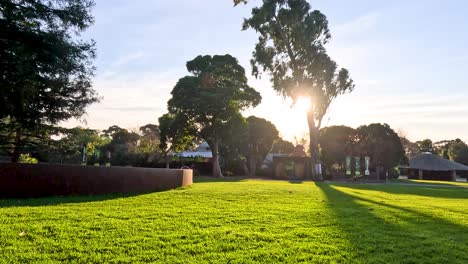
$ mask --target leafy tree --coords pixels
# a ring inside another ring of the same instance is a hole
[[[21,154],[19,160],[20,163],[28,163],[33,164],[38,163],[38,160],[35,158],[30,156],[32,155],[29,154]]]
[[[140,133],[142,134],[140,138],[139,147],[143,153],[154,153],[158,151],[159,151],[159,137],[160,139],[159,131],[159,127],[156,125],[152,124],[148,124],[139,128]]]
[[[157,125],[153,124],[148,124],[139,128],[137,132],[138,132],[140,136],[138,140],[138,143],[134,151],[135,159],[132,163],[132,166],[147,167],[151,167],[157,165],[160,159],[159,138],[159,129]]]
[[[238,64],[237,59],[229,55],[217,55],[213,56],[198,56],[194,60],[187,62],[187,69],[191,74],[180,79],[171,92],[172,97],[168,102],[168,106],[169,112],[195,128],[193,136],[204,139],[209,145],[213,154],[213,176],[222,177],[222,173],[219,163],[219,153],[221,141],[221,136],[224,130],[230,126],[226,125],[242,110],[258,105],[261,100],[260,94],[248,85],[244,68]]]
[[[167,113],[159,118],[159,132],[160,138],[159,147],[163,154],[165,159],[166,164],[166,168],[170,168],[169,167],[170,160],[168,156],[170,152],[178,152],[183,151],[186,147],[191,145],[194,139],[193,132],[190,130],[193,130],[185,121],[179,118],[172,114]]]
[[[449,148],[448,153],[450,160],[466,165],[468,165],[468,148],[467,144],[460,140],[461,141],[451,144]]]
[[[267,154],[271,151],[273,144],[279,137],[279,133],[275,126],[271,122],[264,119],[253,116],[247,117],[248,129],[247,146],[246,150],[247,150],[246,156],[248,157],[249,163],[249,176],[255,176],[257,164],[261,163],[265,158]]]
[[[91,78],[94,72],[94,68],[91,63],[95,56],[95,42],[80,40],[80,34],[94,22],[90,10],[94,4],[92,0],[34,0],[5,0],[0,2],[0,119],[9,118],[14,125],[14,149],[12,159],[13,163],[19,160],[20,149],[23,144],[23,133],[42,130],[41,126],[54,125],[61,121],[74,117],[81,117],[87,105],[99,101],[91,85]]]
[[[398,165],[407,162],[402,144],[398,135],[390,126],[386,124],[375,123],[357,128],[357,138],[358,148],[355,149],[360,152],[361,155],[369,155],[371,160],[371,167],[376,168],[378,178],[385,169],[390,171]]]
[[[279,132],[273,124],[265,119],[252,116],[250,116],[246,119],[239,114],[236,118],[232,118],[229,124],[230,128],[223,131],[222,138],[223,138],[221,152],[223,156],[223,160],[224,168],[228,169],[232,172],[236,173],[240,172],[250,176],[255,176],[257,165],[261,163],[265,158],[267,154],[271,151],[273,145],[278,138]]]
[[[454,144],[462,143],[464,142],[460,139],[458,138],[454,140],[443,140],[435,142],[432,143],[433,153],[434,153],[446,159],[450,159],[449,152],[450,147]]]
[[[233,174],[242,175],[249,175],[249,170],[247,164],[247,153],[248,147],[247,143],[248,139],[248,132],[249,132],[247,120],[240,113],[236,113],[226,125],[221,134],[222,142],[220,149],[220,154],[222,157],[221,167],[226,174],[235,175]]]
[[[132,132],[114,125],[103,131],[104,136],[108,138],[110,141],[103,150],[110,151],[111,153],[111,163],[114,165],[124,166],[131,165],[139,165],[137,160],[138,158],[138,147],[140,140],[140,135],[134,132]]]
[[[102,131],[103,135],[107,137],[112,138],[112,137],[115,133],[120,131],[124,129],[116,125],[113,125],[109,127],[109,128]]]
[[[237,5],[241,3],[245,3],[243,4],[247,3],[247,0],[233,0],[235,6],[236,5]]]
[[[341,170],[345,165],[346,156],[354,154],[356,135],[357,131],[351,127],[343,126],[329,126],[321,129],[319,133],[321,152],[322,159],[328,170],[331,170],[337,167],[337,169],[341,171]]]
[[[135,146],[137,145],[140,138],[140,137],[137,133],[133,132],[131,132],[125,129],[121,129],[121,130],[116,132],[112,135],[112,139],[110,143],[112,145],[118,145],[123,144],[121,145]]]
[[[67,129],[63,128],[58,135],[60,139],[51,142],[47,159],[51,162],[68,163],[73,163],[77,164],[82,162],[82,158],[83,146],[86,146],[86,156],[87,160],[91,160],[96,150],[100,150],[111,141],[100,136],[96,130],[95,130],[78,127]]]
[[[142,134],[143,137],[149,138],[152,140],[157,140],[159,137],[159,130],[158,125],[152,124],[148,124],[139,128],[139,130]]]
[[[428,139],[424,139],[424,140],[414,142],[418,145],[417,146],[419,151],[422,152],[427,152],[434,153],[433,144],[432,140]]]
[[[420,153],[418,146],[416,143],[412,142],[404,136],[400,135],[399,135],[401,143],[405,152],[405,154],[408,159],[412,159],[415,156]]]
[[[274,89],[283,96],[292,98],[294,102],[300,97],[310,97],[312,108],[307,112],[310,140],[310,151],[315,164],[320,164],[318,134],[322,120],[332,102],[336,97],[353,89],[354,85],[346,69],[339,69],[337,65],[326,53],[324,46],[331,37],[326,16],[317,10],[311,11],[311,7],[306,0],[263,0],[263,6],[252,9],[252,16],[244,21],[243,29],[252,28],[260,34],[259,38],[254,51],[252,60],[253,74],[258,78],[262,72],[267,72],[270,76]],[[323,178],[316,172],[318,181]]]
[[[293,143],[290,142],[282,139],[283,138],[278,138],[273,144],[271,152],[274,153],[278,153],[289,154],[293,152],[295,148],[293,144]]]
[[[24,154],[28,153],[41,160],[42,161],[46,161],[50,143],[54,141],[50,137],[59,134],[62,129],[56,126],[42,125],[32,128],[21,128],[21,133],[19,139],[16,132],[20,125],[10,118],[0,119],[0,151],[1,155],[6,155],[13,156],[14,153]]]

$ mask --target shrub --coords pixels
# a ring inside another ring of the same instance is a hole
[[[38,161],[36,158],[30,156],[30,154],[21,154],[19,158],[19,162],[22,163],[30,163],[34,164],[39,162]]]

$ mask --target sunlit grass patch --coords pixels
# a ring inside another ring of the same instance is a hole
[[[439,181],[423,180],[419,180],[409,179],[407,180],[395,180],[392,182],[396,183],[415,184],[426,184],[444,186],[455,186],[468,187],[468,182],[464,182],[444,181]]]
[[[188,188],[150,194],[122,196],[70,197],[22,200],[0,200],[0,262],[7,263],[41,262],[112,263],[156,262],[163,263],[271,263],[282,262],[286,263],[307,262],[340,263],[467,263],[468,259],[468,217],[468,190],[460,188],[447,188],[408,186],[350,184],[332,185],[307,182],[297,184],[281,181],[233,179],[229,180],[206,179]]]

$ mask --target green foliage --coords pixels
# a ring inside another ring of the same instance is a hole
[[[160,141],[159,128],[156,124],[148,124],[139,128],[140,135],[136,150],[135,150],[138,156],[137,161],[138,159],[138,166],[144,166],[146,167],[155,165],[159,162],[161,154],[161,150],[159,148]]]
[[[405,154],[408,159],[412,159],[415,156],[421,153],[420,152],[418,145],[414,142],[412,142],[404,136],[401,136],[400,134],[400,140],[405,152]]]
[[[187,62],[187,69],[191,75],[180,78],[171,93],[172,97],[168,102],[168,109],[170,114],[174,115],[176,119],[183,120],[186,125],[195,128],[192,132],[194,137],[201,138],[205,140],[210,146],[213,153],[213,176],[222,176],[219,164],[219,154],[222,133],[230,127],[229,122],[238,115],[240,111],[253,107],[259,104],[261,100],[260,94],[248,85],[244,68],[238,64],[237,59],[229,55],[216,55],[214,56],[198,56],[194,60]]]
[[[66,163],[79,164],[82,162],[83,146],[86,146],[86,157],[90,162],[96,150],[100,150],[110,142],[110,139],[99,136],[99,133],[95,130],[77,127],[69,129],[61,129],[59,136],[60,138],[51,142],[47,159],[49,162],[56,163]]]
[[[321,122],[331,103],[337,96],[353,90],[354,85],[347,70],[343,68],[339,69],[336,63],[328,56],[324,47],[331,37],[326,16],[316,9],[312,11],[309,3],[305,0],[286,1],[282,0],[264,0],[262,6],[253,9],[251,17],[244,20],[243,29],[251,28],[260,34],[259,38],[254,50],[251,62],[254,76],[259,77],[263,71],[270,75],[273,88],[282,95],[296,100],[300,97],[310,97],[312,109],[308,111],[308,120],[310,139],[310,151],[317,164],[318,162],[319,149],[318,144],[318,131],[321,126]]]
[[[21,153],[30,153],[42,161],[46,161],[50,150],[50,146],[52,141],[55,141],[50,138],[59,134],[62,129],[59,127],[48,125],[39,125],[33,128],[22,128],[21,125],[9,118],[0,119],[0,153],[4,153],[3,155],[11,156],[15,155],[18,160]],[[21,129],[21,134],[16,132]]]
[[[446,159],[451,159],[449,155],[449,150],[452,145],[457,144],[461,144],[465,143],[460,139],[458,138],[454,140],[443,140],[435,142],[432,143],[433,153],[438,155]]]
[[[249,161],[249,166],[250,176],[255,176],[256,172],[256,167],[264,160],[266,155],[271,151],[273,144],[279,137],[279,133],[275,126],[270,122],[262,118],[260,118],[253,116],[247,117],[248,130],[247,145],[246,151],[247,149],[246,155]]]
[[[239,175],[246,175],[255,176],[257,171],[257,165],[261,164],[267,154],[271,151],[273,143],[278,139],[279,132],[273,124],[265,119],[253,116],[249,116],[246,120],[240,114],[230,122],[230,129],[225,130],[222,136],[223,139],[221,151],[223,158],[223,162],[226,168],[227,169]]]
[[[193,128],[183,120],[181,116],[176,116],[172,114],[166,113],[158,119],[159,123],[159,133],[160,137],[159,148],[162,152],[165,157],[166,162],[166,166],[168,169],[170,161],[168,155],[171,152],[178,152],[182,151],[193,144],[194,138]]]
[[[385,169],[390,170],[398,165],[407,163],[407,159],[398,134],[387,124],[375,123],[357,128],[357,148],[355,149],[356,153],[369,155],[371,159],[371,164],[374,166],[381,167]]]
[[[456,162],[466,165],[468,165],[468,148],[467,144],[462,141],[461,141],[451,144],[448,150],[448,155],[450,159]]]
[[[321,153],[321,157],[324,164],[333,174],[338,173],[342,174],[344,170],[346,157],[354,154],[355,143],[357,131],[355,129],[345,126],[332,126],[330,127],[326,127],[321,129],[319,133],[320,146],[322,150]]]
[[[190,188],[140,195],[119,195],[0,200],[0,263],[49,263],[56,262],[97,263],[330,263],[436,263],[465,264],[468,257],[466,248],[468,221],[466,214],[468,210],[468,189],[452,188],[388,185],[334,185],[309,183],[294,184],[284,181],[261,181],[257,180],[241,181],[233,179],[221,180],[211,178],[195,184]]]
[[[337,174],[344,175],[345,162],[346,156],[370,156],[370,169],[377,172],[378,176],[386,170],[391,175],[396,173],[394,169],[397,165],[403,164],[407,164],[408,162],[400,137],[389,125],[385,124],[374,123],[362,126],[356,129],[344,126],[333,126],[324,128],[320,130],[320,138],[322,154],[322,159],[327,169],[332,175]]]
[[[177,116],[167,113],[159,118],[159,126],[160,142],[159,147],[164,153],[175,152],[179,152],[184,150],[191,145],[194,140],[194,136],[191,134],[194,134],[192,127],[188,126],[184,120],[180,119],[180,116]]]
[[[274,153],[278,153],[289,154],[293,152],[295,148],[293,144],[293,143],[290,142],[282,139],[283,138],[278,138],[273,144],[271,152]]]
[[[234,4],[234,5],[238,5],[238,4],[242,3],[246,4],[247,2],[247,0],[233,0]]]
[[[232,175],[249,175],[247,164],[247,152],[248,148],[247,141],[249,134],[249,128],[246,120],[239,112],[226,124],[226,128],[221,133],[222,143],[220,149],[221,165],[227,176],[228,174]]]
[[[92,88],[91,79],[94,73],[92,62],[95,56],[95,43],[80,40],[80,34],[94,22],[90,11],[94,3],[90,0],[79,1],[73,0],[46,0],[28,1],[6,0],[0,2],[0,119],[10,118],[12,122],[17,123],[14,143],[17,148],[14,153],[13,161],[18,159],[23,130],[34,131],[40,126],[46,124],[53,125],[73,117],[83,116],[86,106],[99,100]]]
[[[110,142],[106,145],[106,149],[111,152],[111,165],[122,166],[137,165],[138,155],[138,144],[140,137],[137,133],[126,130],[117,126],[110,126],[107,130],[103,131],[105,135],[110,135]]]
[[[433,144],[432,140],[428,139],[424,139],[424,140],[414,142],[418,145],[417,146],[419,151],[421,152],[425,152],[434,153]]]
[[[107,129],[103,130],[102,132],[105,137],[107,137],[111,138],[115,133],[120,131],[124,129],[116,125],[113,125],[111,126]]]
[[[19,158],[19,162],[22,163],[28,163],[33,164],[38,163],[38,160],[30,155],[31,154],[21,154]]]

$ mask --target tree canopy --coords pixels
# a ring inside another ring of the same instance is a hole
[[[266,156],[271,150],[274,143],[279,137],[279,133],[274,124],[269,121],[265,119],[252,116],[247,117],[248,132],[245,144],[246,144],[246,155],[249,161],[249,172],[250,176],[255,176],[256,170],[256,166],[264,160]]]
[[[247,3],[247,0],[233,0],[234,4],[237,5],[241,3]]]
[[[356,142],[356,130],[350,127],[344,126],[329,126],[321,129],[319,133],[321,152],[322,161],[326,166],[328,170],[332,170],[337,167],[340,171],[344,167],[346,156],[354,155],[354,150]]]
[[[172,97],[168,102],[168,107],[169,113],[186,122],[186,124],[195,127],[194,136],[202,138],[209,144],[213,154],[213,176],[222,176],[221,170],[219,164],[219,149],[221,141],[221,136],[224,130],[229,127],[229,122],[242,110],[258,105],[261,100],[260,94],[248,85],[244,68],[240,66],[236,58],[229,55],[218,55],[208,56],[199,56],[187,63],[187,69],[191,75],[181,78],[177,83],[171,92]]]
[[[336,97],[353,89],[354,85],[347,70],[343,68],[338,68],[337,64],[328,56],[324,47],[331,37],[326,16],[317,10],[311,10],[310,4],[304,0],[263,0],[263,5],[252,10],[252,16],[244,20],[243,29],[253,28],[260,35],[254,50],[251,62],[254,76],[259,77],[263,71],[269,74],[274,89],[283,96],[292,98],[293,102],[300,97],[308,97],[311,101],[312,108],[307,112],[310,138],[310,151],[316,164],[320,163],[318,147],[318,131],[321,126],[321,122],[331,103]],[[321,179],[321,175],[317,175],[317,179]]]
[[[159,132],[160,138],[159,147],[163,154],[165,158],[166,168],[169,168],[169,159],[168,154],[171,152],[178,152],[184,150],[186,147],[191,145],[194,139],[193,132],[193,128],[180,118],[172,114],[166,113],[158,119],[159,123]]]
[[[378,176],[383,169],[391,170],[400,164],[404,164],[408,162],[398,134],[387,124],[374,123],[367,125],[361,126],[357,128],[357,142],[358,146],[355,150],[359,154],[364,154],[370,156],[372,165],[376,167]]]
[[[450,144],[448,151],[448,155],[450,159],[456,162],[466,165],[468,165],[468,145],[464,142],[460,140],[460,141]]]
[[[289,141],[285,140],[281,138],[278,138],[274,143],[271,151],[272,153],[276,153],[289,154],[293,152],[295,148],[293,144]]]
[[[420,153],[418,146],[415,142],[410,141],[405,135],[399,135],[401,143],[405,152],[406,157],[409,159],[411,159]]]
[[[84,114],[86,106],[99,100],[96,93],[92,88],[91,78],[95,70],[92,64],[95,54],[95,41],[85,41],[80,39],[80,34],[94,22],[90,11],[94,4],[93,0],[38,0],[34,1],[16,0],[0,1],[0,119],[7,118],[18,125],[15,128],[15,142],[16,148],[13,158],[13,162],[17,160],[22,137],[21,133],[25,129],[32,131],[41,125],[52,125],[64,120],[74,117],[79,118]]]
[[[434,151],[433,147],[433,143],[431,139],[426,139],[418,141],[415,142],[417,145],[419,151],[422,152],[428,152],[433,153]]]

